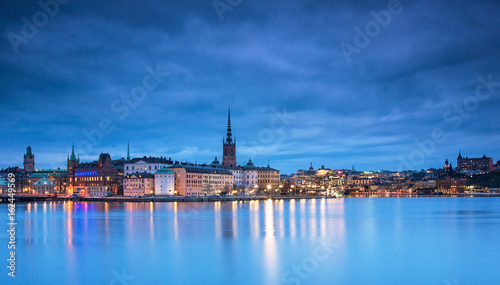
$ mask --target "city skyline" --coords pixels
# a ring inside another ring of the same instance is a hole
[[[224,134],[227,104],[231,104],[233,129],[238,140],[238,157],[265,166],[270,159],[272,166],[288,174],[312,164],[346,169],[395,170],[432,137],[434,130],[441,129],[445,137],[413,165],[413,169],[442,167],[444,159],[453,160],[460,149],[471,157],[491,156],[496,160],[500,157],[497,110],[500,103],[498,86],[500,79],[499,60],[500,42],[495,35],[500,23],[495,14],[499,4],[491,0],[473,4],[463,0],[451,7],[443,2],[422,1],[416,2],[400,1],[396,8],[373,1],[350,3],[273,3],[243,2],[222,14],[211,2],[197,4],[179,1],[170,3],[114,4],[93,5],[74,2],[59,5],[57,13],[30,38],[23,34],[24,18],[31,23],[35,14],[45,9],[37,4],[23,5],[4,3],[0,25],[2,33],[0,54],[1,104],[7,107],[0,119],[0,124],[9,130],[9,139],[1,142],[0,168],[22,164],[21,156],[29,143],[37,156],[37,164],[49,168],[62,167],[72,145],[88,140],[86,135],[105,126],[114,128],[87,152],[80,151],[82,161],[94,160],[102,152],[109,152],[114,158],[125,157],[128,138],[133,156],[165,156],[193,162],[210,162],[215,155],[220,156],[220,138]],[[147,90],[144,100],[132,100],[128,96],[142,87]],[[367,38],[365,27],[377,22],[380,31]],[[366,46],[355,45],[364,37]],[[13,35],[23,36],[26,41],[18,41]]]
[[[313,166],[313,161],[309,162],[309,164],[301,166],[290,172],[280,171],[284,174],[292,174],[300,170],[302,171],[311,168],[318,170],[323,168],[334,170],[352,170],[370,172],[390,171],[391,172],[412,171],[416,171],[432,169],[446,169],[449,163],[454,168],[459,167],[460,161],[458,160],[467,159],[475,159],[490,158],[494,166],[497,166],[500,161],[491,156],[486,154],[476,156],[465,154],[462,157],[462,152],[460,149],[456,158],[446,158],[443,164],[437,167],[424,167],[420,169],[359,169],[354,169],[355,165],[350,168],[335,167],[331,165],[322,164]],[[201,165],[210,165],[213,163],[214,159],[222,162],[224,155],[224,148],[220,154],[207,161],[193,161],[165,156],[140,155],[134,156],[135,155],[130,156],[130,145],[128,141],[127,145],[126,156],[114,155],[108,152],[100,152],[99,155],[108,153],[113,160],[121,160],[128,161],[132,159],[151,158],[159,158],[171,160],[173,162],[182,164]],[[24,154],[24,159],[26,162],[26,156],[30,157],[30,168],[27,172],[34,172],[46,170],[57,169],[66,170],[65,165],[55,168],[40,166],[35,166],[34,154],[31,145],[28,145]],[[72,151],[67,156],[67,160],[74,155],[80,160],[80,155],[74,151],[74,145],[72,145]],[[237,164],[232,166],[244,166],[249,161],[255,162],[250,158]],[[2,169],[10,167],[18,167],[21,169],[27,169],[21,165],[11,165]],[[98,161],[95,158],[93,159],[85,160],[81,160],[82,163]],[[266,164],[270,165],[270,159]],[[456,162],[455,166],[452,165]]]

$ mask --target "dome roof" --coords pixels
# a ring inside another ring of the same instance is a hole
[[[211,166],[216,167],[222,167],[222,166],[218,160],[216,155],[215,157],[215,159],[211,164]]]
[[[50,186],[55,185],[53,182],[44,177],[38,181],[33,184],[36,185],[48,185]]]
[[[245,166],[244,164],[243,169],[245,170],[250,170],[257,169],[252,162],[250,158],[248,162]]]
[[[171,174],[175,173],[171,170],[167,168],[163,168],[158,170],[154,173],[157,174]]]

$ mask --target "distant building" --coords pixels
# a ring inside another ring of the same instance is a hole
[[[450,164],[447,158],[445,161],[445,163],[443,167],[444,170],[449,171],[453,169],[451,163]]]
[[[42,178],[33,184],[33,190],[35,194],[50,195],[52,195],[56,193],[55,190],[55,184],[51,181],[44,177]]]
[[[267,166],[268,167],[257,167],[257,175],[258,175],[257,179],[257,183],[259,190],[277,190],[280,184],[280,171],[272,168],[270,167],[269,162]]]
[[[224,167],[224,168],[232,173],[233,177],[234,184],[243,184],[244,182],[244,172],[242,167],[241,166],[237,166],[233,167],[227,166],[228,167]]]
[[[137,172],[145,172],[153,174],[159,170],[173,165],[173,160],[162,157],[148,157],[144,156],[143,158],[136,158],[129,160],[124,163],[124,175],[125,175]]]
[[[137,173],[128,174],[124,176],[123,183],[123,196],[139,196],[150,195],[154,194],[155,175],[150,173],[144,172],[135,172]]]
[[[300,176],[314,176],[316,175],[316,171],[315,171],[311,161],[310,166],[307,170],[303,169],[298,169],[297,171],[297,175]]]
[[[491,157],[487,157],[484,155],[480,158],[474,158],[462,157],[461,153],[460,151],[457,160],[457,171],[464,174],[469,175],[480,175],[489,173],[493,171],[494,169],[493,165],[493,161]]]
[[[469,176],[464,174],[457,173],[454,173],[442,176],[441,176],[436,179],[436,188],[443,192],[448,193],[462,193],[464,192],[469,180]]]
[[[110,155],[106,153],[100,154],[99,159],[96,161],[85,163],[80,163],[74,152],[74,145],[73,147],[71,156],[68,160],[68,174],[70,187],[69,193],[77,194],[80,196],[95,196],[99,197],[122,194],[123,166],[124,160],[112,161]]]
[[[24,154],[24,170],[27,172],[31,172],[35,171],[35,157],[33,153],[32,154],[32,149],[30,145],[27,148],[26,154]]]
[[[169,169],[165,168],[162,168],[157,171],[154,175],[154,180],[155,184],[154,191],[155,195],[175,195],[175,176],[173,171]]]
[[[10,173],[14,174],[15,176],[15,185],[16,193],[28,193],[30,190],[29,178],[28,174],[25,170],[16,166],[14,167],[10,167],[3,169],[0,170],[0,177],[7,178]]]
[[[55,184],[55,193],[66,193],[67,187],[69,186],[68,173],[66,170],[54,169],[45,170],[37,170],[29,174],[28,184],[28,188],[34,191],[33,185],[44,177]]]
[[[210,166],[188,165],[179,164],[168,167],[175,173],[175,190],[179,196],[197,196],[217,194],[231,191],[233,187],[233,174],[228,170]]]
[[[425,179],[415,181],[415,189],[435,189],[437,186],[437,182],[436,178],[432,177],[433,178],[423,178]]]
[[[8,193],[9,183],[9,182],[1,177],[0,178],[0,194],[3,194]]]
[[[243,183],[252,187],[254,187],[258,182],[258,168],[254,166],[250,158],[246,165],[242,166],[243,172]]]
[[[228,109],[228,117],[227,132],[225,141],[223,137],[223,154],[222,165],[224,166],[235,167],[237,166],[236,157],[236,140],[235,138],[233,142],[231,126],[230,113],[230,109]]]

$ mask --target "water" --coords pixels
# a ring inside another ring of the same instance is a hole
[[[253,284],[500,284],[499,264],[500,240],[500,198],[354,198],[348,199],[199,203],[44,203],[18,204],[16,214],[19,225],[17,231],[17,267],[15,279],[7,276],[7,261],[8,255],[6,230],[0,233],[1,242],[2,270],[0,284]],[[0,206],[0,220],[7,230],[7,205]]]

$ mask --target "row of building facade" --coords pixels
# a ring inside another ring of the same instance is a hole
[[[164,157],[154,157],[130,158],[130,144],[127,148],[127,157],[114,161],[108,153],[101,153],[96,161],[82,162],[75,152],[74,145],[71,153],[67,159],[67,169],[35,170],[35,157],[30,146],[28,146],[24,158],[24,169],[15,168],[3,171],[14,171],[19,180],[18,191],[40,194],[68,194],[93,197],[102,197],[119,195],[130,196],[159,195],[203,196],[216,195],[228,195],[240,193],[249,194],[254,194],[262,190],[279,187],[280,181],[280,171],[272,168],[268,165],[264,167],[256,167],[250,159],[244,166],[237,165],[236,158],[236,141],[232,136],[230,112],[228,109],[228,117],[227,132],[222,144],[223,152],[221,164],[216,157],[211,164],[201,164],[183,163]]]
[[[447,158],[443,168],[437,169],[432,168],[419,171],[384,171],[372,172],[351,170],[342,169],[334,170],[322,166],[318,169],[314,169],[311,162],[309,169],[299,169],[296,173],[283,177],[282,187],[284,193],[289,192],[316,194],[325,194],[332,189],[342,189],[348,191],[365,192],[417,192],[430,193],[434,192],[453,193],[463,193],[469,191],[485,191],[475,185],[477,178],[489,174],[500,173],[500,160],[495,165],[492,158],[485,155],[479,158],[463,157],[460,151],[457,160],[457,166],[453,167]]]

